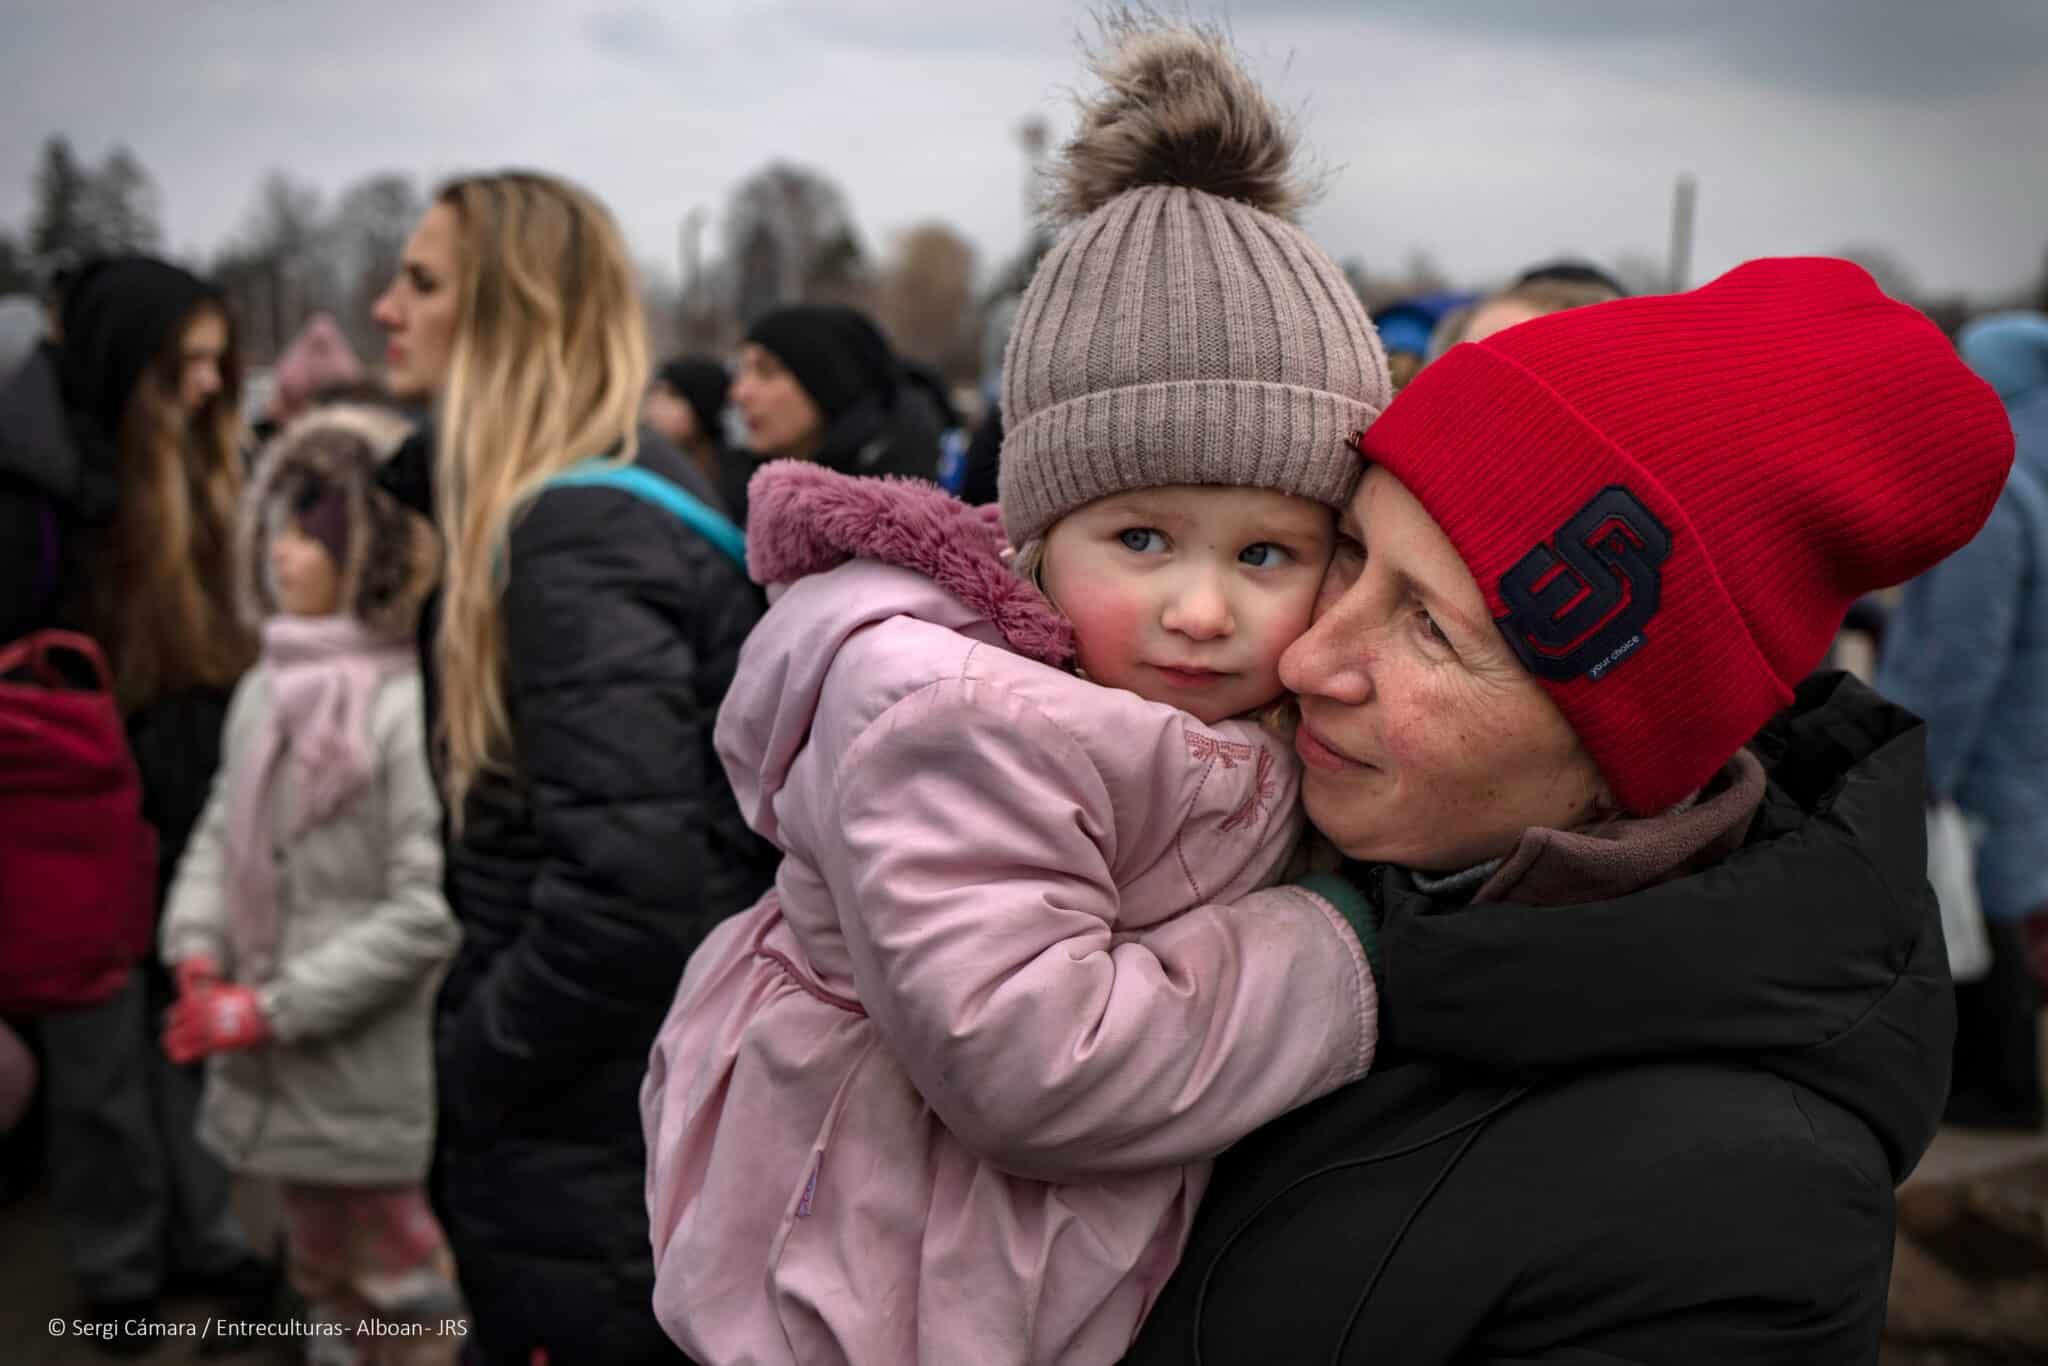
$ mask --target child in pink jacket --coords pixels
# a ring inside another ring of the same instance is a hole
[[[703,1364],[1108,1363],[1122,1357],[1181,1249],[1215,1154],[1271,1118],[1361,1076],[1373,1055],[1377,995],[1352,909],[1277,880],[1302,831],[1293,753],[1256,719],[1284,699],[1277,661],[1308,621],[1358,465],[1345,437],[1374,419],[1390,391],[1381,347],[1345,278],[1291,222],[1285,129],[1217,39],[1182,29],[1129,33],[1070,153],[1064,203],[1082,221],[1046,259],[1025,295],[1006,363],[1001,525],[922,483],[851,479],[793,461],[764,467],[750,486],[750,564],[757,580],[788,585],[746,643],[715,743],[751,824],[785,852],[774,889],[697,950],[656,1044],[643,1094],[658,1317],[679,1346]]]

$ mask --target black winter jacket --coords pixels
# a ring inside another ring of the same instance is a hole
[[[772,880],[774,851],[745,827],[712,746],[713,721],[763,599],[741,570],[667,511],[615,489],[578,487],[546,490],[512,524],[503,599],[505,691],[517,760],[513,777],[482,780],[470,796],[465,827],[448,849],[447,892],[465,938],[440,994],[436,1030],[440,1111],[435,1189],[487,1359],[526,1363],[533,1347],[545,1347],[554,1366],[678,1359],[654,1318],[638,1094],[650,1046],[692,951],[716,922],[750,905]],[[384,485],[418,508],[430,506],[430,439],[421,433],[386,468]],[[702,474],[652,433],[642,432],[638,464],[706,498]],[[436,603],[423,621],[423,658],[432,684]]]
[[[1893,1193],[1930,1141],[1946,1089],[1954,1010],[1937,912],[1924,875],[1922,728],[1917,720],[1841,674],[1812,679],[1755,745],[1772,779],[1746,844],[1716,867],[1609,902],[1570,908],[1434,905],[1393,869],[1366,875],[1384,910],[1381,1065],[1368,1077],[1259,1131],[1221,1158],[1185,1256],[1127,1360],[1132,1363],[1359,1363],[1363,1366],[1621,1366],[1625,1363],[1816,1366],[1876,1361],[1895,1227]]]

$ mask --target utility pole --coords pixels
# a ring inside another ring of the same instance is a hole
[[[1034,114],[1026,117],[1019,125],[1017,135],[1024,157],[1024,176],[1023,199],[1026,240],[1036,231],[1036,222],[1039,211],[1042,166],[1049,143],[1049,128],[1043,117]]]
[[[1697,181],[1690,172],[1679,174],[1675,189],[1672,215],[1667,287],[1671,293],[1681,292],[1688,288],[1694,237],[1697,195]]]

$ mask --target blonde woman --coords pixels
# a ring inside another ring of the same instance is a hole
[[[602,207],[578,188],[542,174],[507,173],[458,179],[443,188],[418,226],[374,315],[388,334],[387,380],[398,397],[430,402],[434,421],[386,468],[385,485],[434,516],[447,546],[442,591],[422,626],[428,721],[448,813],[447,894],[465,937],[437,1004],[437,1200],[472,1308],[483,1360],[526,1364],[540,1348],[554,1363],[672,1361],[675,1353],[655,1322],[637,1094],[651,1042],[691,951],[713,923],[753,902],[772,875],[770,851],[746,830],[711,747],[712,722],[760,603],[736,560],[666,506],[593,476],[632,470],[711,503],[701,473],[635,421],[650,372],[636,283],[616,226]]]
[[[89,262],[60,287],[51,339],[0,387],[0,640],[54,625],[83,631],[102,647],[141,776],[144,815],[159,834],[158,902],[210,791],[230,690],[254,656],[254,641],[235,616],[228,572],[234,511],[241,484],[238,368],[232,323],[216,290],[187,271],[159,259],[126,257]],[[196,1070],[169,1065],[155,1042],[156,1022],[173,999],[169,977],[151,967],[137,970],[105,1001],[41,1016],[52,1204],[83,1316],[109,1324],[151,1319],[158,1296],[175,1280],[210,1287],[250,1310],[267,1296],[272,1273],[254,1258],[229,1206],[226,1172],[198,1146],[194,1130],[200,1083]],[[137,1335],[105,1341],[149,1347],[152,1337]]]

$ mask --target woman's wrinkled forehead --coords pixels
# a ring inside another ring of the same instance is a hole
[[[1381,560],[1384,569],[1407,589],[1460,620],[1476,634],[1488,617],[1485,595],[1447,534],[1397,478],[1381,467],[1371,467],[1337,520],[1338,531]]]

